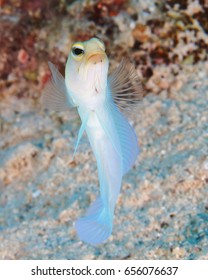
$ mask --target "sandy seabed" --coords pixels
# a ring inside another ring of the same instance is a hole
[[[133,168],[124,178],[115,213],[113,234],[105,243],[95,247],[85,244],[78,239],[73,225],[75,220],[82,215],[99,193],[97,166],[86,136],[82,140],[74,160],[71,162],[80,122],[76,112],[55,113],[42,110],[39,103],[39,99],[42,90],[41,79],[47,72],[46,62],[34,67],[32,59],[25,64],[22,46],[15,53],[18,61],[12,73],[5,75],[4,61],[0,63],[2,73],[0,104],[0,251],[0,259],[208,259],[208,61],[206,55],[195,62],[184,49],[189,44],[180,42],[172,52],[179,57],[177,62],[168,63],[157,61],[151,64],[151,75],[145,77],[145,85],[147,93],[130,119],[138,137],[140,154]],[[112,57],[116,52],[116,47],[129,32],[128,24],[132,27],[130,47],[126,42],[124,48],[133,61],[141,54],[134,49],[140,48],[147,43],[150,30],[135,28],[140,19],[129,19],[128,14],[132,15],[127,6],[126,11],[113,16],[113,22],[117,25],[113,39],[109,39],[103,35],[110,53],[112,44]],[[48,52],[55,37],[60,39],[59,52],[66,58],[69,40],[65,32],[66,27],[63,23],[61,31],[49,39]],[[207,33],[203,29],[199,29],[198,33],[208,45]],[[49,23],[39,34],[41,41],[50,29]],[[138,75],[145,76],[146,71],[137,64]],[[190,17],[194,15],[190,4],[186,10]],[[180,34],[185,33],[188,38],[194,35],[180,29]],[[171,20],[165,22],[167,29],[173,24]],[[72,13],[77,8],[72,5],[68,12]],[[155,16],[153,7],[149,14],[150,18]],[[39,73],[37,77],[31,76],[37,69]],[[185,56],[180,58],[180,47]],[[162,35],[157,31],[157,35],[159,39]],[[20,77],[19,70],[25,74]],[[191,51],[195,47],[189,45]],[[140,40],[140,46],[135,45]],[[6,17],[4,24],[9,21]],[[142,5],[141,10],[146,10]],[[168,38],[163,38],[166,43]],[[124,55],[123,50],[118,50]]]

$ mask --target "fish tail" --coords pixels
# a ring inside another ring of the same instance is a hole
[[[103,242],[111,235],[113,223],[113,213],[105,206],[100,197],[98,197],[92,204],[88,210],[85,217],[83,217],[77,220],[75,224],[75,227],[77,231],[79,238],[83,241],[93,245],[96,245]]]

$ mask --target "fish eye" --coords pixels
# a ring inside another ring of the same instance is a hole
[[[84,50],[82,48],[78,47],[73,47],[72,50],[72,54],[76,56],[80,56],[84,54]]]

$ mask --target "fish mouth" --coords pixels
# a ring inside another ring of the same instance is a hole
[[[91,54],[87,59],[87,63],[93,64],[102,63],[106,58],[106,54],[102,52],[98,52]]]
[[[99,77],[103,76],[103,72],[104,74],[108,68],[108,59],[106,54],[103,52],[99,51],[91,53],[81,65],[79,69],[79,73],[85,80],[90,79],[95,79],[95,77]]]

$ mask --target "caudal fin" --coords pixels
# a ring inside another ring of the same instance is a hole
[[[75,227],[77,231],[79,238],[83,241],[90,244],[95,245],[99,244],[103,242],[111,235],[112,229],[112,222],[113,218],[111,213],[110,213],[109,209],[106,209],[103,204],[101,199],[99,197],[90,207],[87,212],[85,217],[78,219],[75,224]]]

